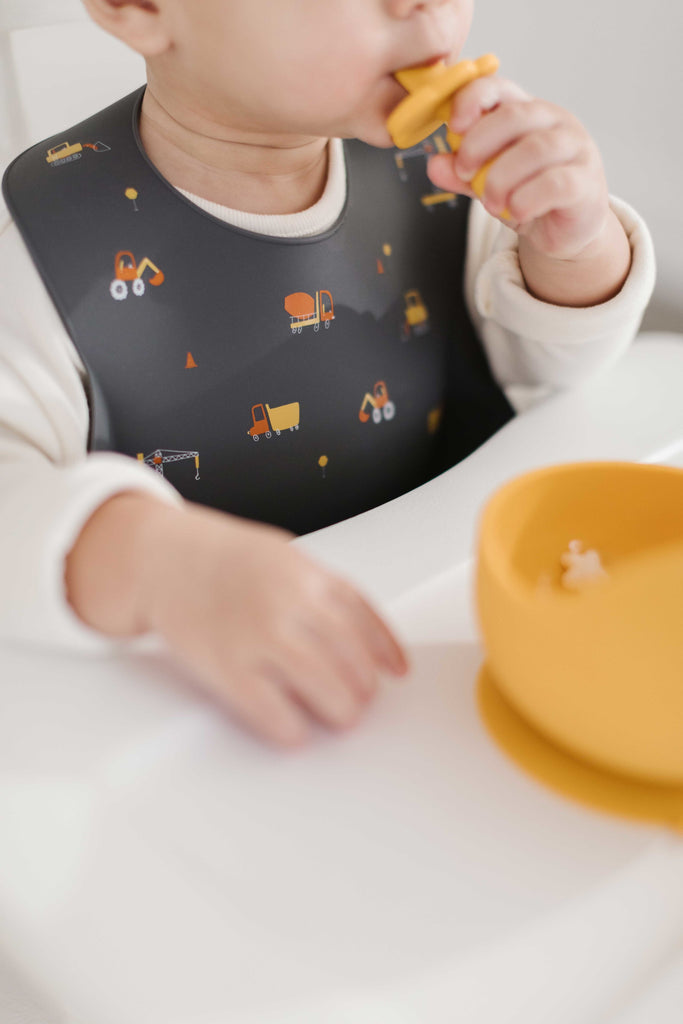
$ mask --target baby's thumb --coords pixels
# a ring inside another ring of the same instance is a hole
[[[454,154],[449,153],[435,155],[429,158],[427,165],[427,174],[432,183],[439,189],[473,197],[475,196],[470,184],[459,178],[455,170],[455,162],[456,158]]]

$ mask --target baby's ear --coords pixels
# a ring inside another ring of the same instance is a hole
[[[126,44],[145,58],[155,57],[167,51],[172,43],[166,21],[164,0],[82,0],[90,16],[100,27]]]

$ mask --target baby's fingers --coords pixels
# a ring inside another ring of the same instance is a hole
[[[472,127],[465,135],[456,155],[455,172],[463,181],[470,181],[483,165],[522,138],[533,133],[546,132],[558,125],[563,118],[562,113],[558,108],[541,101],[534,100],[525,102],[510,102],[498,107]]]
[[[310,729],[305,712],[299,707],[286,690],[280,687],[263,671],[256,671],[235,674],[228,680],[223,679],[221,685],[212,687],[214,693],[235,717],[254,734],[280,747],[299,747],[310,737]]]
[[[530,180],[526,182],[515,192],[512,200],[520,222],[525,223],[538,219],[553,211],[559,211],[579,205],[585,198],[589,190],[585,169],[579,163],[547,168]]]
[[[487,113],[507,101],[528,101],[532,99],[517,83],[495,76],[486,76],[470,83],[457,92],[454,98],[448,128],[459,135],[464,135]],[[467,164],[462,164],[454,154],[439,154],[430,158],[427,165],[427,173],[433,184],[438,188],[475,198],[475,193],[470,184],[473,173],[484,163],[483,159],[465,178],[460,172]]]
[[[334,603],[349,616],[351,624],[379,667],[389,671],[396,675],[405,675],[409,667],[408,659],[404,649],[388,625],[367,600],[352,586],[342,583],[334,592]]]
[[[293,644],[279,652],[278,661],[265,668],[269,678],[286,693],[294,698],[319,722],[333,729],[345,729],[357,723],[367,703],[367,698],[349,678],[343,665],[338,662],[323,645],[311,645],[310,640],[297,646]]]
[[[581,138],[561,125],[546,131],[541,131],[527,135],[508,148],[493,161],[487,175],[482,199],[488,211],[497,217],[508,206],[511,210],[510,198],[520,186],[550,167],[572,163],[580,154],[582,147]],[[518,222],[523,222],[529,217],[529,207],[521,211],[516,204],[513,214]],[[524,217],[519,216],[523,211]]]
[[[456,158],[454,154],[438,154],[429,158],[427,165],[427,174],[433,185],[442,190],[475,198],[475,194],[470,184],[459,177],[456,170]]]
[[[453,99],[448,125],[451,131],[462,134],[468,131],[482,115],[506,101],[519,100],[523,101],[532,99],[529,94],[514,82],[495,76],[484,76],[470,83],[458,91]]]

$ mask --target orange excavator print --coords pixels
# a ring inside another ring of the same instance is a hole
[[[128,297],[128,282],[132,282],[132,288],[133,294],[139,297],[145,294],[145,283],[142,276],[147,268],[151,269],[154,273],[148,282],[153,286],[160,286],[165,280],[163,272],[146,256],[138,265],[131,251],[119,251],[115,259],[115,277],[110,286],[110,293],[115,300],[122,301]]]
[[[374,423],[379,424],[384,416],[385,421],[393,418],[395,413],[395,406],[393,402],[389,400],[386,384],[384,381],[379,381],[374,385],[373,394],[367,393],[365,395],[359,413],[359,419],[364,423],[369,421],[371,414]],[[368,404],[372,407],[372,414],[365,411]]]

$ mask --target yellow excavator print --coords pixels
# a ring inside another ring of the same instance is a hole
[[[423,300],[420,292],[416,289],[410,289],[404,293],[405,306],[404,313],[405,317],[403,329],[406,338],[412,333],[416,335],[420,335],[426,333],[429,328],[428,312]]]
[[[81,143],[71,144],[66,141],[47,151],[46,161],[50,166],[55,167],[81,159],[83,149],[89,149],[95,152],[108,152],[112,148],[101,142],[91,143]]]

